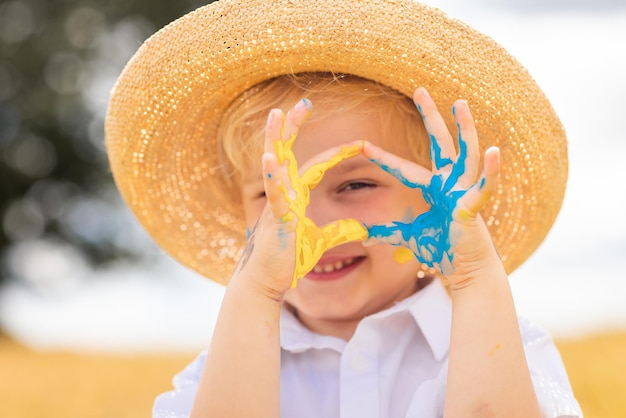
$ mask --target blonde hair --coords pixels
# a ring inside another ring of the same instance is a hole
[[[256,85],[241,94],[227,109],[221,123],[218,135],[218,153],[223,174],[227,181],[236,183],[231,185],[238,186],[244,173],[261,173],[260,161],[263,149],[265,125],[269,111],[273,108],[280,108],[286,111],[291,108],[304,97],[308,98],[314,103],[314,110],[309,120],[321,120],[332,112],[352,110],[364,104],[380,118],[381,123],[394,130],[398,137],[406,141],[415,161],[429,168],[429,144],[424,139],[424,129],[422,120],[411,99],[396,90],[367,79],[351,75],[337,75],[330,73],[303,73],[279,76]]]

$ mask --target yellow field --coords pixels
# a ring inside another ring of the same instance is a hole
[[[171,388],[171,377],[186,365],[196,355],[148,356],[81,355],[66,353],[36,352],[6,339],[0,339],[0,417],[21,418],[114,418],[150,417],[152,401],[155,395]],[[581,340],[561,341],[557,342],[568,370],[573,387],[587,418],[626,418],[626,333],[591,337]]]

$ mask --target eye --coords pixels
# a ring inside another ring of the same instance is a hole
[[[341,187],[340,186],[339,192],[348,191],[353,191],[366,188],[373,188],[377,186],[373,183],[361,181],[353,181],[348,183],[347,183]]]

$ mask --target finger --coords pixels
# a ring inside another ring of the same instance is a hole
[[[312,109],[312,104],[310,100],[303,98],[288,112],[285,121],[282,137],[283,140],[288,140],[295,136],[310,114]]]
[[[327,246],[326,250],[330,249],[345,243],[355,241],[362,241],[368,239],[368,230],[362,223],[354,219],[340,219],[324,226],[321,229],[321,233],[325,240]]]
[[[453,163],[456,159],[456,151],[452,137],[445,123],[434,102],[425,88],[420,87],[415,90],[413,99],[423,119],[425,127],[430,137],[431,154],[431,158],[434,168],[438,170]]]
[[[430,184],[431,172],[415,163],[401,158],[378,147],[366,141],[363,144],[363,155],[375,164],[394,177],[406,186],[410,188],[417,188],[424,189]]]
[[[405,241],[402,235],[402,231],[395,223],[391,222],[386,224],[374,225],[368,227],[368,238],[364,244],[368,246],[378,244],[403,245]]]
[[[457,100],[453,107],[453,114],[457,124],[458,134],[459,154],[453,170],[454,176],[458,176],[459,184],[462,188],[467,188],[475,182],[478,174],[480,158],[480,154],[478,136],[472,115],[466,100]]]
[[[496,147],[491,147],[486,151],[484,159],[485,161],[483,173],[481,177],[468,191],[459,202],[459,209],[457,215],[460,219],[467,220],[477,216],[478,212],[484,207],[496,190],[500,168],[500,150]]]
[[[312,189],[321,181],[326,171],[337,165],[342,161],[362,154],[363,141],[356,141],[350,143],[344,144],[330,148],[314,156],[305,163],[300,171],[303,171],[301,178],[302,183]]]
[[[276,153],[277,151],[274,142],[282,140],[282,133],[285,117],[284,113],[279,109],[273,109],[269,112],[266,125],[265,132],[264,151],[267,153]],[[284,159],[284,155],[277,155],[278,160],[282,162]]]
[[[294,161],[286,162],[290,159],[289,156],[291,152],[291,145],[282,138],[284,128],[286,121],[286,117],[281,109],[272,109],[269,113],[265,131],[265,138],[264,147],[265,153],[273,154],[276,158],[277,162],[282,168],[276,172],[281,175],[274,180],[280,180],[284,190],[291,190],[294,186],[297,187],[297,173],[296,168],[298,164]],[[295,180],[292,187],[292,178]]]
[[[286,186],[283,180],[283,170],[278,161],[276,155],[268,152],[263,154],[262,159],[262,167],[263,171],[264,185],[267,201],[275,221],[280,222],[289,220],[285,218],[289,212],[288,202],[286,198]]]

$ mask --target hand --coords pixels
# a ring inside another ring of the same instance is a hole
[[[265,140],[265,152],[262,158],[264,183],[268,205],[259,220],[265,233],[263,239],[267,241],[262,245],[266,250],[264,264],[271,264],[268,275],[279,281],[271,285],[276,292],[283,292],[288,286],[295,287],[297,280],[312,270],[326,250],[347,242],[367,239],[367,231],[363,224],[353,219],[338,220],[320,227],[305,215],[310,199],[310,190],[319,184],[327,170],[335,166],[343,160],[361,154],[363,142],[353,143],[331,148],[319,154],[307,163],[307,169],[300,176],[296,159],[292,150],[298,131],[310,113],[310,103],[305,98],[285,116],[279,109],[272,110],[268,118]],[[250,238],[251,243],[258,239],[257,232],[260,226],[258,223]],[[282,278],[290,270],[289,283],[285,283]]]
[[[431,267],[438,266],[442,273],[450,280],[453,275],[460,281],[487,260],[493,260],[493,256],[497,257],[489,234],[478,212],[486,204],[496,187],[499,168],[499,149],[491,148],[485,153],[483,174],[478,181],[479,153],[478,139],[473,120],[466,102],[461,100],[455,102],[453,112],[458,128],[458,154],[455,148],[453,139],[434,103],[424,88],[418,88],[414,95],[414,100],[423,118],[431,143],[431,154],[432,166],[430,170],[386,152],[370,143],[364,144],[363,154],[408,187],[420,189],[426,202],[431,205],[430,210],[418,216],[411,222],[406,223],[397,221],[382,225],[369,226],[369,243],[385,243],[404,246],[412,250],[419,261]]]

